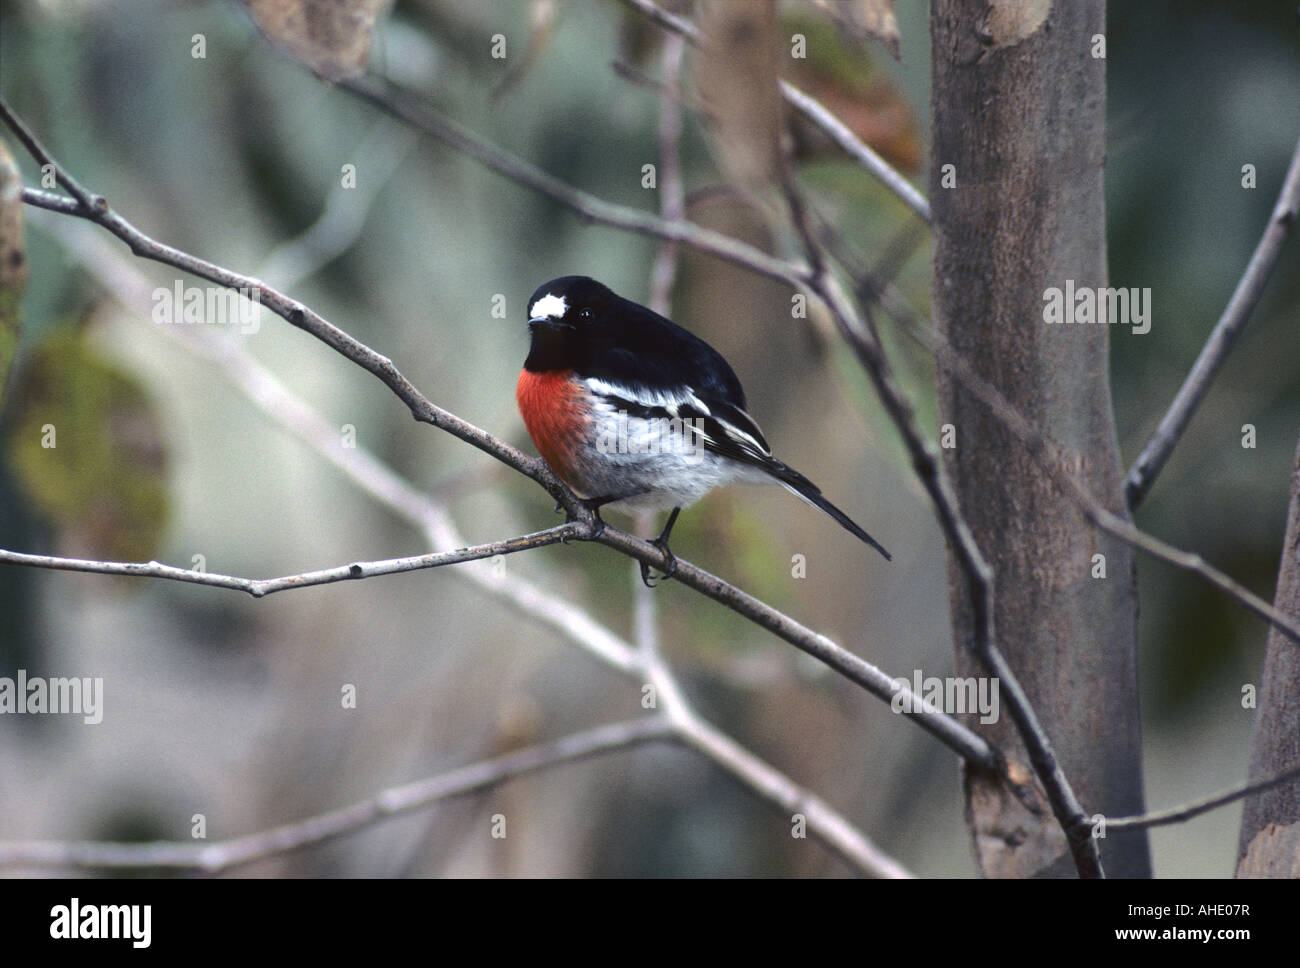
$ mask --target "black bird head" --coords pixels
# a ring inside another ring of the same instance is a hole
[[[588,355],[587,349],[594,333],[608,327],[613,316],[610,312],[620,300],[609,288],[587,276],[564,276],[543,284],[533,294],[528,303],[531,350],[525,365],[531,371],[537,372],[556,369],[572,369],[582,366]]]

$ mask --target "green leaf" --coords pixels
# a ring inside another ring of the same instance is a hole
[[[168,520],[169,504],[165,478],[166,448],[157,413],[137,380],[93,351],[79,330],[57,332],[34,350],[21,368],[14,392],[13,419],[6,444],[16,479],[32,506],[59,531],[59,545],[65,554],[113,560],[148,561],[155,556]]]

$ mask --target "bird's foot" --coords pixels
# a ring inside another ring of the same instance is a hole
[[[604,533],[606,525],[600,515],[599,509],[604,503],[608,503],[608,499],[589,499],[582,501],[591,513],[594,521],[594,528],[587,540],[597,540]]]
[[[678,569],[678,560],[668,547],[666,540],[661,537],[655,539],[650,542],[664,554],[668,561],[668,567],[663,574],[652,580],[650,566],[644,562],[639,562],[641,578],[646,587],[653,588],[665,581],[672,578]]]

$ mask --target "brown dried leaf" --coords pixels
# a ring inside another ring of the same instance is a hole
[[[319,77],[334,83],[358,76],[366,70],[375,20],[390,0],[243,0],[262,33],[271,41],[308,67]]]
[[[815,6],[827,12],[845,32],[862,42],[872,39],[881,41],[896,60],[900,57],[900,34],[894,9],[894,0],[811,0]]]

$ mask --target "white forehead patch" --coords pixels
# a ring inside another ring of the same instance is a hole
[[[564,317],[568,309],[567,300],[562,296],[558,296],[548,293],[533,304],[530,310],[530,318],[549,318],[558,319]]]

